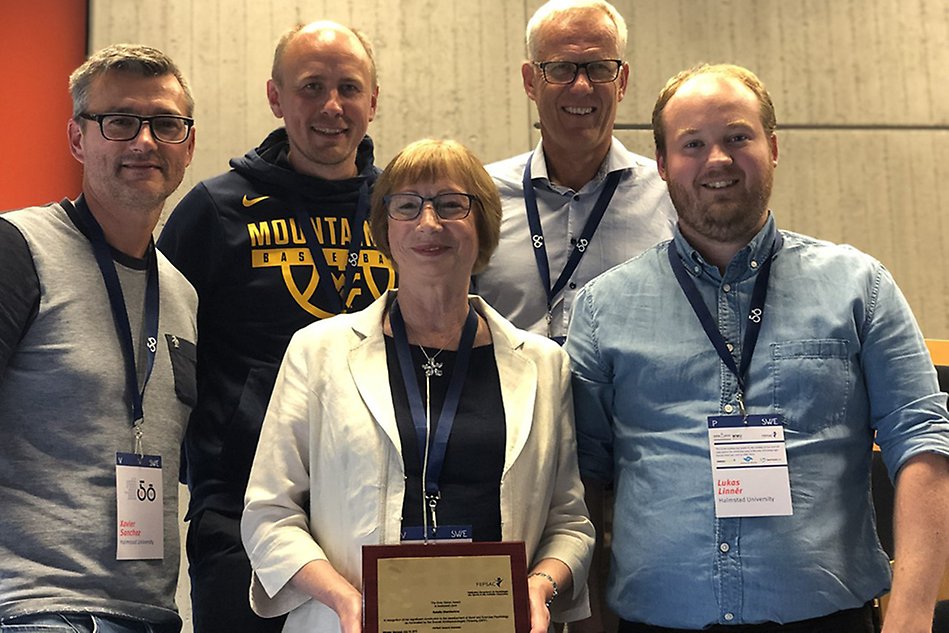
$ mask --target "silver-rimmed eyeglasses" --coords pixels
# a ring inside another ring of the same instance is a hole
[[[144,116],[128,113],[112,113],[92,114],[82,113],[78,117],[97,122],[101,133],[104,138],[111,141],[129,141],[137,137],[143,124],[148,123],[152,136],[158,141],[170,144],[179,144],[186,141],[194,124],[194,120],[188,117],[173,115],[164,115]]]
[[[605,59],[579,63],[571,61],[555,61],[533,62],[542,72],[544,78],[547,83],[560,85],[573,84],[582,68],[585,72],[590,83],[609,83],[615,81],[623,64],[621,59]]]
[[[448,192],[429,197],[413,193],[396,193],[384,197],[383,201],[389,218],[394,220],[407,221],[416,219],[420,214],[425,203],[430,202],[439,218],[443,220],[459,220],[468,216],[473,202],[478,200],[477,196],[468,193]]]

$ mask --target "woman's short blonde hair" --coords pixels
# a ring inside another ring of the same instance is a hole
[[[462,144],[452,140],[423,139],[409,144],[392,159],[375,183],[372,199],[370,219],[372,237],[377,248],[391,260],[391,251],[388,239],[388,217],[383,200],[387,196],[398,191],[403,187],[445,179],[452,181],[477,198],[477,203],[472,205],[471,213],[475,214],[475,222],[478,238],[478,255],[471,273],[477,273],[484,269],[498,244],[501,218],[501,204],[498,190],[479,159]]]

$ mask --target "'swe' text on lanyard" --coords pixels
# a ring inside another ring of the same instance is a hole
[[[555,283],[551,285],[550,269],[538,206],[531,176],[531,165],[533,153],[528,158],[523,177],[524,199],[536,264],[546,293],[548,333],[550,336],[550,324],[552,320],[552,311],[555,300],[577,268],[598,227],[622,176],[623,171],[615,171],[608,174],[603,189],[597,199],[590,215],[585,223],[564,267]],[[562,344],[562,340],[557,341]]]
[[[428,387],[428,373],[426,380],[426,401],[424,410],[412,360],[405,324],[396,299],[390,309],[390,323],[416,434],[422,472],[422,481],[424,488],[423,503],[427,503],[428,508],[422,507],[424,537],[427,541],[430,532],[428,526],[429,512],[434,531],[438,528],[436,510],[440,497],[439,481],[450,435],[460,400],[461,393],[467,376],[469,362],[478,326],[478,318],[474,309],[470,307],[460,338],[455,366],[452,372],[447,393],[439,416],[434,438],[431,437],[430,428],[431,399]]]
[[[296,220],[306,239],[309,250],[319,275],[318,285],[323,287],[323,294],[330,303],[330,310],[335,314],[345,313],[348,309],[346,303],[354,282],[359,262],[359,254],[362,247],[366,221],[369,215],[370,199],[368,182],[363,182],[359,191],[355,215],[351,227],[351,237],[344,274],[344,283],[341,291],[336,288],[330,268],[325,259],[322,246],[317,238],[315,231],[311,223],[311,216],[306,213],[304,205],[308,204],[301,198],[297,200]]]
[[[677,253],[673,243],[669,244],[668,257],[677,280],[710,341],[721,359],[736,378],[738,385],[738,392],[736,396],[742,417],[747,417],[744,401],[744,395],[747,391],[747,372],[755,349],[762,324],[773,255],[780,248],[783,238],[778,233],[771,249],[756,278],[752,293],[745,334],[742,345],[740,364],[737,364],[702,297]]]
[[[113,319],[124,358],[126,388],[131,399],[131,411],[134,440],[133,452],[143,455],[142,438],[143,434],[142,425],[144,420],[143,403],[145,389],[152,371],[157,350],[159,311],[159,287],[157,258],[153,242],[149,246],[146,262],[146,277],[145,300],[143,317],[146,348],[140,351],[145,357],[145,372],[140,389],[136,364],[136,353],[124,296],[109,246],[100,226],[90,211],[82,196],[75,203],[75,208],[88,234],[96,261],[106,288]]]

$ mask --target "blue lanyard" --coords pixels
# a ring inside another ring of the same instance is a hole
[[[463,386],[467,376],[469,362],[478,325],[478,316],[470,305],[468,314],[461,334],[455,366],[450,377],[449,388],[439,416],[436,431],[428,451],[428,466],[425,479],[425,490],[430,502],[439,496],[439,480],[451,431],[457,411]],[[426,447],[429,434],[419,388],[414,369],[404,322],[396,299],[393,303],[390,312],[390,321],[403,380],[408,398],[416,434],[421,464],[425,464]]]
[[[739,390],[737,398],[742,415],[746,416],[744,396],[747,390],[746,376],[757,342],[765,312],[765,305],[773,257],[783,242],[783,236],[777,234],[767,258],[762,265],[754,284],[748,316],[748,323],[743,340],[740,364],[736,364],[734,357],[727,347],[727,342],[717,327],[707,306],[677,253],[674,240],[668,244],[668,257],[676,278],[708,338],[716,350],[719,356],[738,381]]]
[[[368,180],[360,186],[355,214],[351,228],[351,236],[344,276],[344,284],[341,290],[337,289],[330,269],[324,258],[322,248],[311,222],[311,217],[304,209],[307,203],[300,197],[297,202],[296,217],[297,223],[304,234],[313,260],[319,275],[318,287],[322,287],[322,293],[331,304],[330,309],[335,315],[349,311],[346,302],[354,283],[365,232],[365,223],[369,215],[370,201]]]
[[[114,323],[124,358],[126,387],[131,399],[132,426],[135,431],[136,452],[141,453],[142,422],[144,418],[143,403],[145,388],[151,375],[156,355],[159,318],[159,285],[157,257],[154,244],[150,242],[146,256],[146,277],[145,300],[143,317],[145,332],[145,376],[140,390],[138,384],[138,375],[136,369],[134,343],[123,293],[110,249],[101,227],[90,211],[81,195],[74,206],[85,228],[107,292]]]
[[[523,185],[525,204],[537,268],[540,274],[546,294],[548,318],[555,300],[577,268],[596,231],[620,181],[623,171],[615,171],[608,174],[603,188],[582,230],[579,238],[573,247],[565,265],[554,285],[551,286],[549,263],[536,197],[531,176],[532,153],[528,158],[523,177]]]

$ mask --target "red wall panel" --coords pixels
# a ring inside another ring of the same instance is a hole
[[[69,153],[65,126],[71,114],[71,103],[67,86],[68,76],[86,58],[88,6],[86,0],[0,0],[0,17],[3,23],[3,35],[0,39],[0,211],[77,196],[81,188],[81,166]]]

